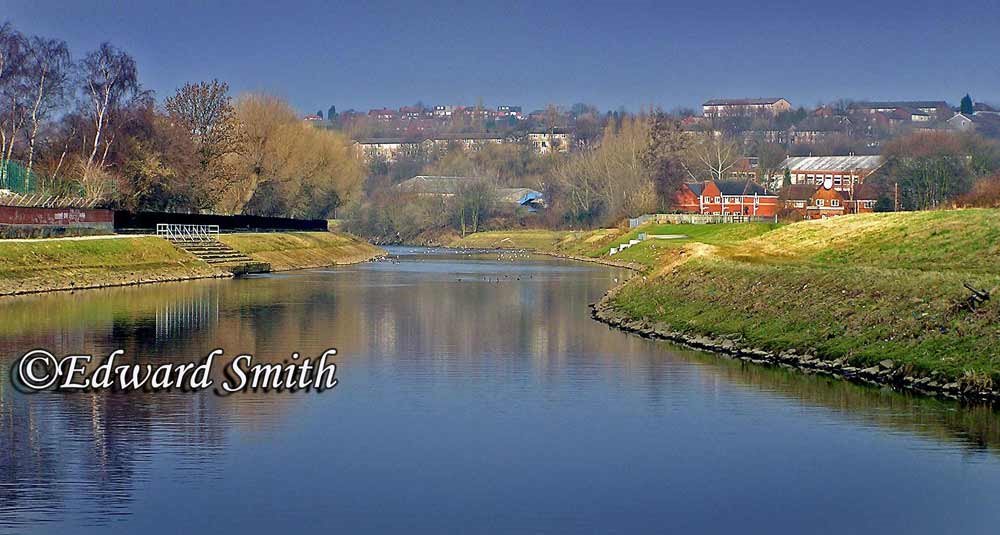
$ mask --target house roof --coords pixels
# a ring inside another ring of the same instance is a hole
[[[522,205],[529,202],[540,200],[543,196],[541,192],[528,188],[497,188],[496,195],[500,201],[513,203]]]
[[[416,193],[448,195],[457,193],[462,185],[477,180],[477,177],[457,176],[440,176],[418,175],[397,184],[396,186],[399,190]]]
[[[908,108],[945,108],[950,107],[947,102],[943,101],[881,101],[859,102],[853,104],[852,107],[866,109]]]
[[[822,156],[792,157],[788,158],[781,164],[780,168],[786,168],[793,172],[821,171],[830,172],[836,172],[860,170],[873,171],[883,165],[884,161],[883,157],[878,155],[855,155],[853,156]]]
[[[819,186],[810,184],[792,184],[783,188],[783,194],[787,200],[793,200],[800,201],[809,200],[815,192]]]
[[[836,132],[843,131],[850,122],[846,117],[810,117],[789,129],[799,132]]]
[[[396,137],[374,138],[362,138],[355,141],[360,144],[380,144],[421,143],[425,141],[465,141],[488,140],[497,140],[504,139],[504,135],[491,133],[446,133],[435,135],[431,137],[424,135],[421,137]]]
[[[435,195],[453,195],[459,192],[463,185],[477,181],[482,179],[477,177],[463,176],[445,176],[417,175],[394,186],[403,191],[413,193]],[[505,202],[520,204],[541,199],[543,197],[542,193],[528,188],[519,187],[515,188],[497,188],[495,192],[498,200]]]
[[[693,182],[684,184],[697,196],[701,196],[703,192],[705,185],[703,182]]]
[[[957,113],[944,122],[950,123],[954,121],[957,122],[972,121],[972,117],[968,115],[961,113]]]
[[[528,132],[528,133],[532,135],[548,135],[550,134],[550,129],[534,129]],[[568,135],[569,131],[563,128],[553,128],[551,131],[551,135]]]
[[[781,97],[768,97],[766,98],[748,98],[728,99],[724,98],[720,99],[711,99],[705,102],[702,106],[726,106],[755,105],[762,105],[773,104],[781,100],[786,100]]]
[[[721,194],[727,196],[756,195],[762,196],[771,195],[764,187],[749,180],[744,181],[713,181],[719,189]]]
[[[458,140],[485,140],[504,139],[503,134],[487,133],[446,133],[442,134],[438,134],[430,138],[431,140],[435,141]]]
[[[976,129],[976,131],[986,136],[993,137],[1000,137],[1000,115],[988,113],[977,113],[972,116],[971,119]]]
[[[421,138],[386,137],[388,138],[364,138],[356,140],[357,143],[364,145],[387,144],[419,143],[423,141]]]

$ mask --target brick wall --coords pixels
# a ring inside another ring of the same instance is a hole
[[[109,210],[95,209],[22,207],[0,206],[0,225],[39,227],[83,228],[99,229],[113,231],[113,212]]]

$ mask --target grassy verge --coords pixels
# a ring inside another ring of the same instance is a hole
[[[255,233],[227,234],[220,236],[220,240],[231,247],[246,254],[255,260],[271,264],[272,270],[277,271],[322,267],[340,264],[363,262],[382,254],[382,250],[366,242],[349,235],[335,232],[276,232],[274,233]]]
[[[148,282],[217,276],[222,273],[161,239],[153,237],[131,238],[60,239],[31,241],[0,241],[0,295],[63,289],[121,285]]]
[[[759,236],[778,227],[776,224],[750,223],[707,225],[681,224],[646,225],[626,232],[619,229],[601,229],[590,231],[569,231],[527,230],[484,232],[469,235],[453,243],[457,247],[482,248],[509,248],[526,249],[549,253],[592,258],[606,258],[653,268],[671,259],[686,246],[693,243],[700,243],[725,246],[753,237]],[[640,233],[652,235],[682,235],[686,238],[665,240],[651,239],[630,247],[612,257],[608,255],[610,248],[637,238]]]
[[[952,380],[979,385],[1000,385],[1000,269],[1000,210],[960,210],[921,213],[869,214],[793,224],[759,236],[695,248],[686,245],[683,257],[662,266],[652,277],[625,285],[610,303],[628,317],[666,324],[674,331],[738,339],[744,345],[777,351],[794,349],[828,359],[846,359],[852,366],[867,367],[889,358],[913,375],[942,374]],[[971,294],[962,283],[994,291],[994,298],[973,312],[959,305]]]

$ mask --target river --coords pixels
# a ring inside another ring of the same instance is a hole
[[[757,533],[937,532],[996,533],[1000,518],[1000,412],[744,363],[620,333],[590,319],[588,306],[629,272],[600,266],[525,255],[397,249],[391,261],[229,280],[215,280],[6,298],[0,304],[0,533],[277,533],[318,532]],[[12,388],[9,375],[17,357],[38,346],[57,354],[123,351],[136,362],[189,362],[218,348],[280,363],[294,350],[310,356],[337,347],[338,387],[319,393],[244,393],[223,397],[207,392],[24,394]]]

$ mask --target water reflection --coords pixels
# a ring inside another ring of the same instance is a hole
[[[795,406],[794,426],[834,426],[846,434],[865,428],[926,440],[945,453],[957,448],[996,463],[1000,446],[1000,416],[990,408],[973,408],[731,361],[621,334],[587,318],[587,308],[623,271],[540,258],[512,263],[493,254],[461,257],[434,254],[404,257],[401,262],[283,274],[233,281],[208,281],[11,298],[0,303],[0,533],[89,528],[172,532],[148,520],[164,514],[166,505],[150,497],[150,489],[181,500],[216,487],[277,495],[297,493],[299,480],[277,478],[261,489],[262,473],[233,470],[234,464],[254,458],[254,469],[317,470],[297,457],[334,451],[352,451],[351,464],[322,467],[314,491],[341,492],[346,515],[359,482],[394,477],[373,468],[386,457],[375,458],[379,442],[359,438],[367,434],[418,445],[430,438],[408,422],[421,419],[458,442],[472,442],[493,454],[486,462],[499,464],[509,452],[487,448],[488,439],[525,417],[546,427],[545,440],[563,440],[585,421],[598,417],[618,439],[588,446],[593,454],[622,456],[631,442],[669,443],[699,430],[693,415],[730,420],[716,431],[717,439],[752,442],[732,424],[793,425],[779,419]],[[14,358],[36,346],[61,354],[84,350],[101,356],[119,348],[134,362],[192,361],[220,346],[229,355],[250,351],[259,360],[282,361],[292,350],[315,356],[336,346],[343,386],[323,395],[253,394],[219,397],[206,393],[97,393],[24,395],[11,389],[8,375]],[[203,514],[233,505],[217,496]],[[246,532],[267,531],[268,522],[248,522]],[[568,472],[551,476],[572,486],[574,479]],[[541,473],[560,463],[552,459],[531,473]],[[322,486],[337,478],[353,486]],[[542,443],[522,446],[537,456]],[[397,508],[403,519],[413,498]],[[352,431],[337,435],[331,421]],[[618,481],[624,487],[643,478]],[[262,501],[261,509],[280,506]]]

